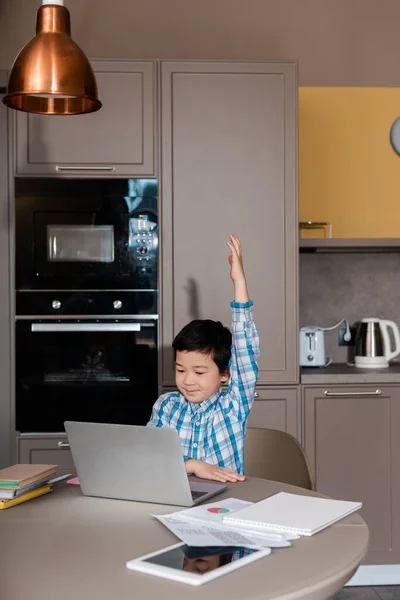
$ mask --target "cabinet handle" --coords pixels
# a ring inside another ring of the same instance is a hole
[[[356,392],[330,392],[326,390],[324,393],[325,396],[330,397],[339,397],[360,396],[378,396],[382,394],[382,392],[379,388],[374,391]]]
[[[258,399],[259,398],[259,394],[260,393],[256,392],[254,394],[254,399]]]
[[[115,171],[115,167],[111,166],[58,166],[57,164],[56,169],[58,171]]]
[[[57,445],[58,445],[59,448],[70,448],[70,444],[68,443],[63,442],[59,441]]]

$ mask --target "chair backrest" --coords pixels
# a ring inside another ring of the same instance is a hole
[[[314,482],[309,463],[303,448],[292,435],[278,430],[262,428],[248,428],[245,440],[244,471],[246,476],[262,478],[289,484],[311,490],[315,489]]]

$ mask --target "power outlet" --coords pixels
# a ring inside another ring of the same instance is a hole
[[[339,328],[338,333],[338,342],[339,346],[354,346],[355,343],[356,327],[350,327],[351,338],[350,341],[345,341],[344,336],[346,332],[346,328]]]

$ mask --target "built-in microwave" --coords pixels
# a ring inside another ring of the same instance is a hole
[[[114,180],[35,179],[16,179],[15,203],[16,259],[16,290],[68,290],[157,289],[158,269],[158,219],[157,182],[152,180],[118,179]]]

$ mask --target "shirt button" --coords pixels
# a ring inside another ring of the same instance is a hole
[[[196,426],[200,426],[201,422],[200,424],[200,421],[197,421],[196,424]]]
[[[197,448],[197,443],[193,443],[193,448]]]

